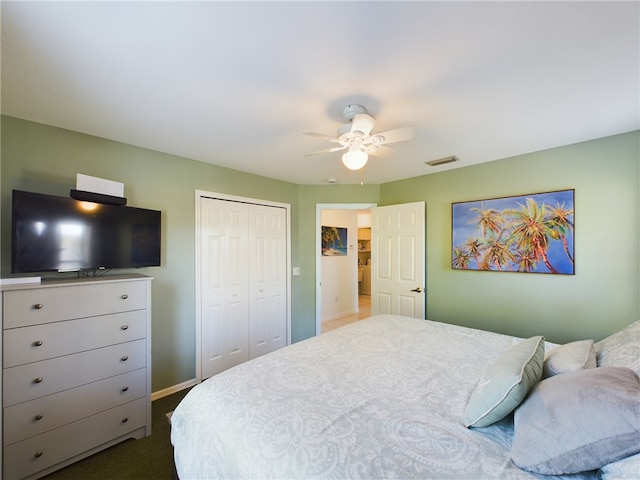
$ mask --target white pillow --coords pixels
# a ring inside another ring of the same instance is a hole
[[[623,459],[616,462],[610,463],[601,468],[601,480],[638,480],[640,477],[640,453]]]
[[[547,378],[556,375],[589,368],[594,368],[597,366],[595,349],[593,340],[583,340],[565,344],[551,350],[545,354],[543,373],[543,378]]]
[[[640,319],[623,329],[600,341],[595,344],[595,348],[597,356],[597,363],[598,367],[605,366],[625,367],[633,370],[640,376]]]

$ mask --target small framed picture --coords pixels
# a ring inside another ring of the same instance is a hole
[[[321,243],[322,253],[323,256],[347,256],[347,228],[342,227],[322,226],[321,229],[322,239]]]

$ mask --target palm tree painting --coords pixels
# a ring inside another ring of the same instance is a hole
[[[574,189],[467,202],[452,203],[452,268],[463,270],[506,271],[530,273],[564,274],[571,275],[575,274],[574,261]]]
[[[322,254],[324,256],[347,256],[347,228],[342,227],[322,226],[321,231],[322,236],[321,240]]]

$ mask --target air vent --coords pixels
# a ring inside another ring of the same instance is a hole
[[[441,165],[455,162],[460,160],[455,156],[450,156],[431,161],[425,162],[427,165],[432,166],[437,166]]]

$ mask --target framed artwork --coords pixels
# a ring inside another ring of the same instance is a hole
[[[452,268],[462,270],[504,271],[530,273],[564,274],[571,275],[575,274],[574,257],[574,189],[464,202],[452,203]]]
[[[322,237],[321,240],[322,256],[347,256],[347,228],[343,227],[321,226],[321,233]]]

